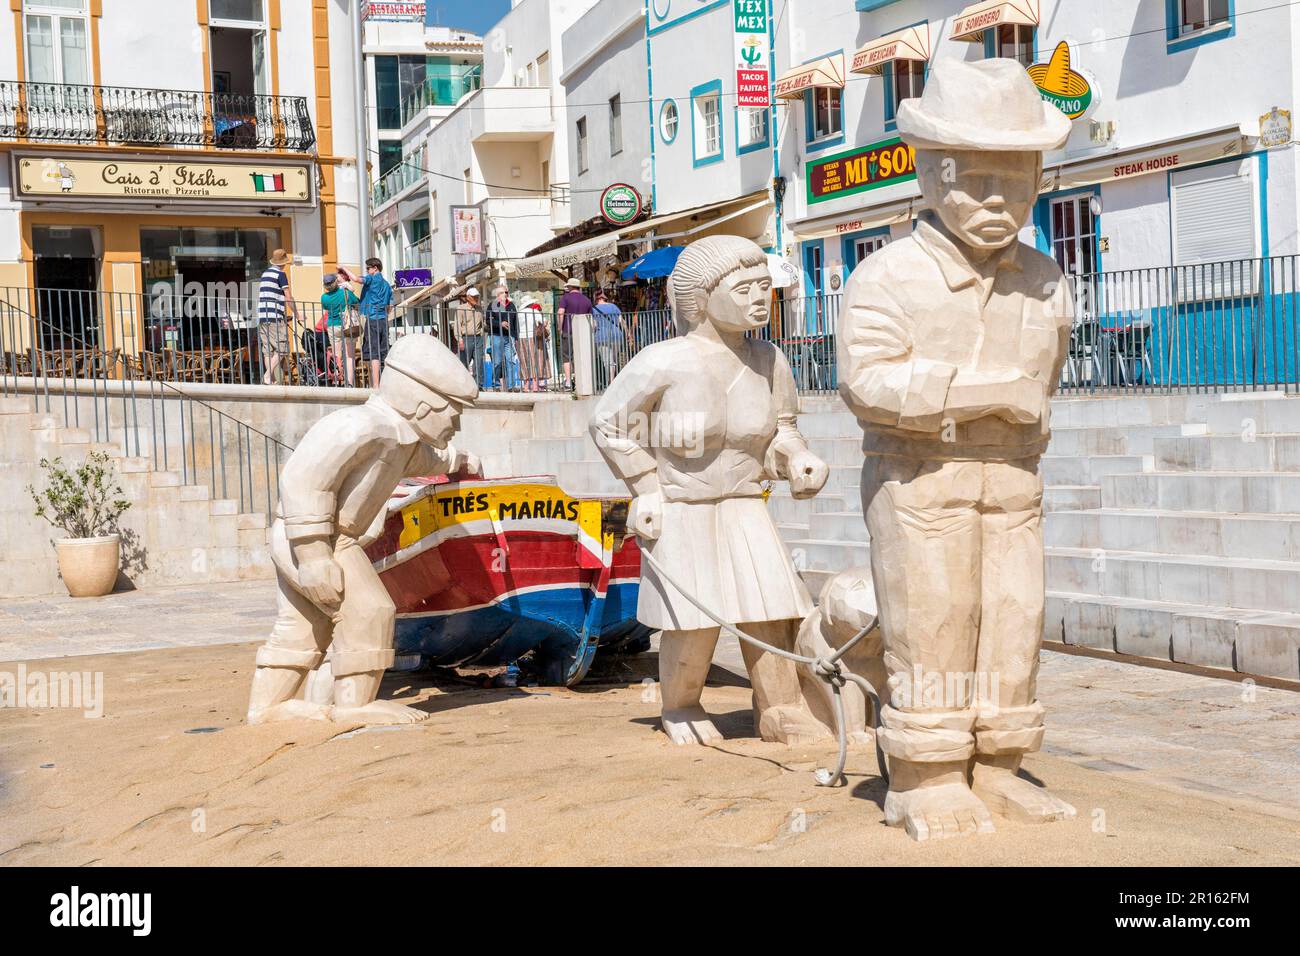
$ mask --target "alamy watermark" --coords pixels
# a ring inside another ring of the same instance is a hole
[[[104,677],[102,672],[75,672],[29,670],[25,664],[19,663],[14,671],[0,670],[0,709],[67,709],[82,710],[86,719],[103,717],[104,696],[103,691]]]

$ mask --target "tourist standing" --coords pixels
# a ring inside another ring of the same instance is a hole
[[[359,310],[364,323],[364,336],[362,344],[362,361],[369,361],[370,369],[369,386],[377,389],[389,348],[389,323],[394,307],[394,295],[392,287],[382,274],[382,262],[377,258],[366,259],[366,274],[362,281],[341,267],[339,273],[344,280],[354,284],[360,283]]]
[[[550,332],[549,321],[535,295],[530,293],[523,297],[517,323],[518,333],[517,345],[525,391],[535,392],[545,388],[550,372],[548,349]]]
[[[348,313],[359,305],[359,299],[353,291],[339,283],[337,274],[331,273],[324,277],[325,290],[320,301],[325,312],[326,329],[335,364],[347,386],[355,386],[356,336],[354,329],[359,332],[359,326],[350,327],[347,321]]]
[[[453,323],[454,333],[459,341],[458,351],[464,363],[481,386],[486,385],[483,379],[483,373],[485,364],[484,317],[479,290],[471,285],[465,292],[461,304],[456,308]]]
[[[486,311],[486,325],[490,340],[489,346],[492,359],[493,387],[513,389],[516,379],[513,370],[515,355],[514,343],[518,334],[517,311],[509,296],[507,287],[503,283],[494,289],[494,300]]]
[[[291,261],[291,256],[283,249],[274,249],[268,266],[262,274],[259,287],[258,330],[259,349],[264,369],[263,384],[273,384],[277,372],[290,350],[289,320],[297,317],[292,300],[288,296],[288,279],[284,269]]]
[[[572,316],[577,315],[590,315],[593,310],[593,303],[581,290],[582,283],[578,278],[574,277],[567,280],[565,294],[561,297],[558,310],[559,320],[559,347],[564,375],[564,388],[573,388],[572,364],[573,360],[572,329]]]
[[[610,301],[607,293],[602,290],[596,293],[596,302],[593,308],[594,338],[595,347],[605,374],[604,381],[598,384],[599,388],[607,387],[617,374],[620,358],[626,342],[630,337],[625,320],[618,306]]]

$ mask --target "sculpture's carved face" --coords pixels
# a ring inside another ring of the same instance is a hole
[[[710,295],[707,306],[708,318],[720,330],[732,332],[744,332],[763,327],[769,322],[771,279],[767,266],[763,265],[739,268],[723,278]]]
[[[436,397],[435,402],[419,401],[413,415],[408,419],[424,441],[438,447],[445,447],[458,431],[462,407],[454,401]]]
[[[1029,221],[1038,193],[1042,169],[1042,155],[1036,152],[945,150],[919,150],[917,154],[918,175],[924,198],[953,235],[968,246],[982,250],[1002,249],[1016,241],[1019,230]]]

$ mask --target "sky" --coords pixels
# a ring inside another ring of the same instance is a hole
[[[464,29],[482,36],[510,10],[510,0],[426,0],[427,7],[435,14],[438,25]]]

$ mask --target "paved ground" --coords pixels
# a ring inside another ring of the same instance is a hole
[[[419,701],[435,715],[416,729],[344,735],[332,725],[247,728],[241,724],[254,648],[267,629],[274,602],[270,583],[130,593],[95,601],[59,599],[0,602],[0,660],[25,661],[125,647],[127,652],[47,664],[47,668],[102,671],[106,689],[105,718],[91,721],[68,711],[0,711],[0,863],[83,862],[562,862],[864,862],[888,853],[899,862],[1300,863],[1300,693],[1045,652],[1039,691],[1049,713],[1047,744],[1025,767],[1077,805],[1082,818],[1070,824],[1030,829],[1005,825],[997,836],[919,851],[880,824],[881,785],[868,750],[853,753],[848,791],[814,788],[809,771],[831,760],[829,749],[796,751],[755,740],[735,647],[724,644],[705,701],[729,739],[718,749],[679,750],[666,745],[638,679],[655,668],[654,655],[645,655],[619,676],[575,690],[492,691],[394,674],[384,693]],[[207,840],[194,837],[195,810],[213,820]]]

